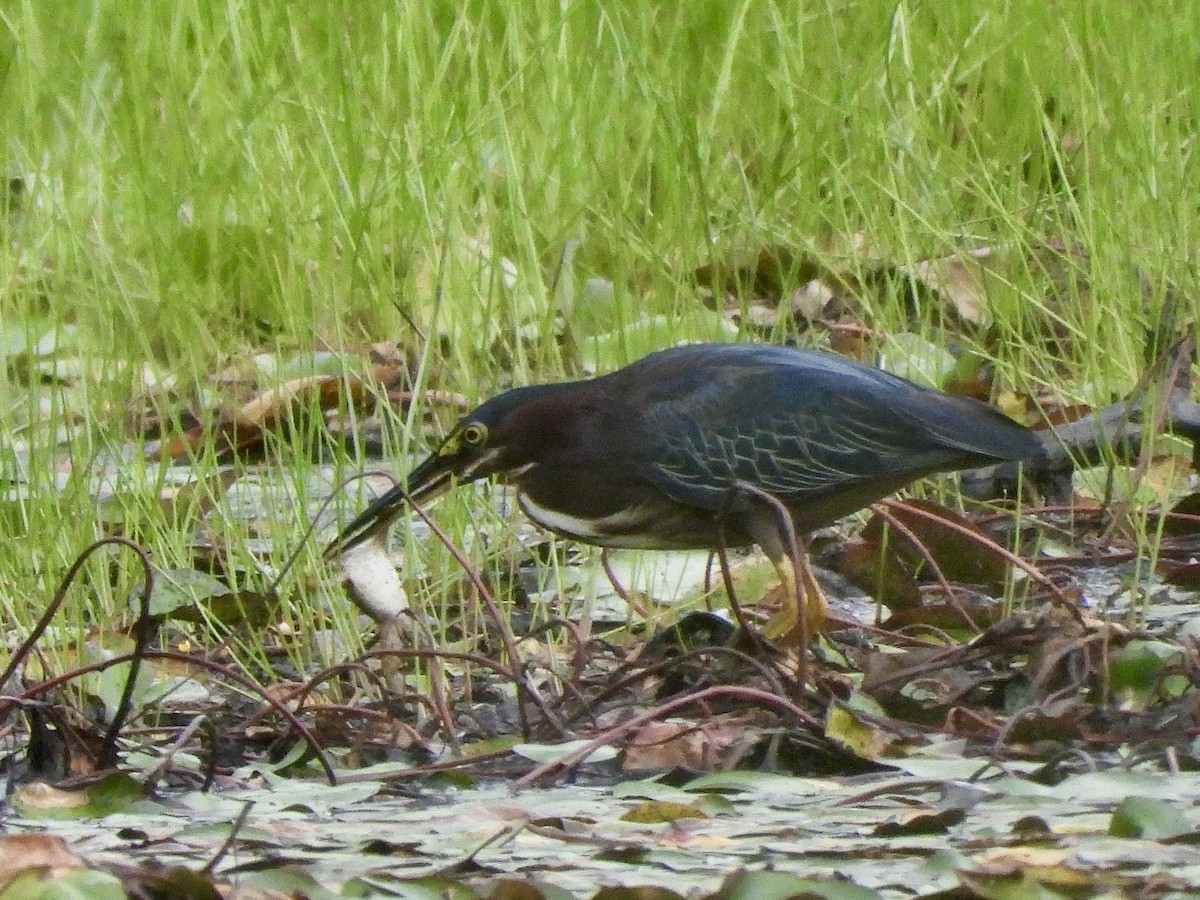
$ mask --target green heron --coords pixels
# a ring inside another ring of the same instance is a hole
[[[986,404],[925,388],[900,377],[829,353],[752,344],[699,344],[658,351],[618,371],[591,380],[521,387],[502,393],[463,417],[433,454],[349,524],[325,551],[328,559],[384,531],[409,498],[418,504],[440,495],[455,483],[497,476],[515,485],[520,506],[534,523],[565,537],[606,548],[709,549],[759,544],[789,587],[782,612],[768,626],[768,635],[782,636],[804,620],[809,634],[818,629],[827,611],[811,571],[787,572],[788,543],[778,510],[785,509],[797,534],[807,534],[892,493],[921,476],[1037,456],[1043,448],[1035,434]],[[802,593],[795,593],[795,577],[802,578]]]

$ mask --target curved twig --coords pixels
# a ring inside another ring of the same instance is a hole
[[[517,707],[523,736],[528,740],[530,735],[528,716],[524,701],[526,692],[548,714],[536,692],[531,689],[522,676],[520,659],[514,638],[494,599],[475,567],[471,565],[462,552],[424,509],[421,505],[416,503],[403,485],[397,485],[405,502],[415,512],[455,559],[476,589],[480,599],[497,629],[512,667],[508,674],[517,687]]]
[[[133,653],[121,658],[130,662],[130,671],[119,702],[103,739],[97,759],[100,768],[109,768],[115,760],[116,741],[128,715],[140,668],[152,631],[149,602],[153,585],[154,569],[145,550],[134,542],[124,537],[108,536],[95,542],[81,553],[64,576],[57,591],[30,633],[13,654],[0,677],[0,685],[7,684],[17,669],[28,656],[57,613],[71,587],[88,559],[100,548],[107,545],[120,545],[133,550],[141,561],[145,576],[145,584],[140,595],[140,611],[135,630],[135,644]],[[0,704],[0,713],[7,710],[6,704]],[[57,684],[57,678],[41,684]]]
[[[891,509],[902,505],[906,511],[914,507],[897,503],[896,507],[891,507],[875,503],[872,508],[876,514],[908,541],[930,567],[932,573],[945,592],[949,602],[971,629],[978,633],[982,631],[966,609],[959,603],[953,587],[930,550],[914,531],[892,513]]]
[[[206,669],[234,682],[249,692],[258,696],[284,718],[310,747],[320,763],[331,786],[338,784],[337,776],[314,735],[294,714],[251,679],[224,666],[201,657],[175,651],[153,650],[144,652],[144,659],[166,659]],[[85,674],[103,671],[113,666],[129,662],[134,654],[123,654],[115,657],[79,667],[69,672],[44,681],[26,690],[21,696],[22,701],[42,694]]]
[[[906,513],[911,513],[939,524],[1000,555],[1012,565],[1022,570],[1051,593],[1055,600],[1072,610],[1079,622],[1083,621],[1077,606],[1063,590],[1037,568],[986,535],[978,533],[958,523],[939,516],[935,513],[912,506],[906,506],[895,500],[882,500],[880,504],[888,507],[903,506]]]
[[[577,711],[567,718],[565,723],[569,725],[583,717],[592,707],[635,683],[669,670],[693,659],[709,654],[722,654],[730,656],[757,670],[768,684],[771,690],[781,697],[786,697],[786,690],[775,672],[767,665],[749,654],[735,648],[722,645],[715,645],[690,650],[671,658],[647,665],[609,685],[594,696],[586,698],[587,703],[583,709]]]

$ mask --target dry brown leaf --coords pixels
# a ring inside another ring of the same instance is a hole
[[[347,374],[332,375],[326,374],[306,376],[290,380],[257,394],[240,406],[233,414],[210,430],[198,425],[178,435],[163,439],[157,448],[146,453],[150,459],[176,458],[195,453],[213,440],[223,442],[222,450],[244,451],[260,444],[264,436],[314,405],[323,412],[343,405],[359,406],[371,392],[371,386],[377,384],[390,385],[401,376],[403,369],[395,364],[380,363],[373,366],[369,377]]]
[[[239,409],[234,419],[235,425],[260,427],[266,429],[272,428],[287,417],[291,410],[308,401],[315,400],[321,409],[335,408],[342,398],[343,377],[338,375],[313,375],[290,380],[257,395]],[[359,379],[345,379],[348,383]]]
[[[0,890],[21,873],[33,869],[57,871],[83,868],[85,864],[82,858],[70,851],[63,840],[54,836],[29,834],[25,835],[0,835]]]
[[[984,542],[991,538],[981,529],[961,514],[940,504],[922,499],[909,499],[886,504],[887,513],[912,535],[890,527],[887,518],[876,514],[869,520],[861,535],[863,541],[893,548],[899,558],[915,569],[926,564],[926,555],[934,561],[949,580],[980,585],[1002,585],[1007,572],[1007,560]]]
[[[993,255],[993,248],[983,247],[959,254],[919,262],[915,265],[913,273],[914,277],[951,303],[958,314],[964,321],[974,325],[984,324],[988,317],[986,278],[987,270],[983,262]]]
[[[33,782],[23,786],[17,790],[15,797],[19,802],[27,806],[41,810],[76,809],[86,807],[90,799],[86,790],[71,791],[59,789],[43,782]]]
[[[747,733],[747,723],[740,719],[709,720],[703,723],[676,721],[651,722],[639,729],[625,749],[624,766],[625,771],[657,770],[682,767],[700,771],[709,771],[715,768],[730,751],[745,740]]]
[[[793,291],[789,297],[790,306],[793,314],[809,322],[815,322],[825,317],[827,308],[835,301],[837,294],[829,285],[819,279],[811,279],[799,288]]]

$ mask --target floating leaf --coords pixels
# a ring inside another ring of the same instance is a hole
[[[62,790],[40,782],[25,784],[14,793],[12,803],[27,818],[57,819],[95,818],[126,810],[144,795],[145,787],[125,773],[113,773],[85,787],[73,790]]]
[[[660,824],[674,822],[685,819],[703,819],[709,817],[694,805],[668,801],[656,800],[642,802],[630,809],[620,817],[622,821],[644,824]]]
[[[836,702],[830,706],[826,719],[825,732],[827,737],[864,759],[875,760],[894,754],[900,741],[899,736],[889,731],[877,722],[868,720],[841,702]]]
[[[1192,831],[1191,825],[1176,804],[1167,801],[1141,797],[1128,797],[1120,802],[1112,813],[1108,833],[1113,836],[1157,840],[1174,837]]]

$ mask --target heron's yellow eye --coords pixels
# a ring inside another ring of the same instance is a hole
[[[486,440],[488,432],[486,426],[481,423],[474,422],[465,426],[461,433],[461,437],[464,444],[468,446],[478,446],[483,444]]]

